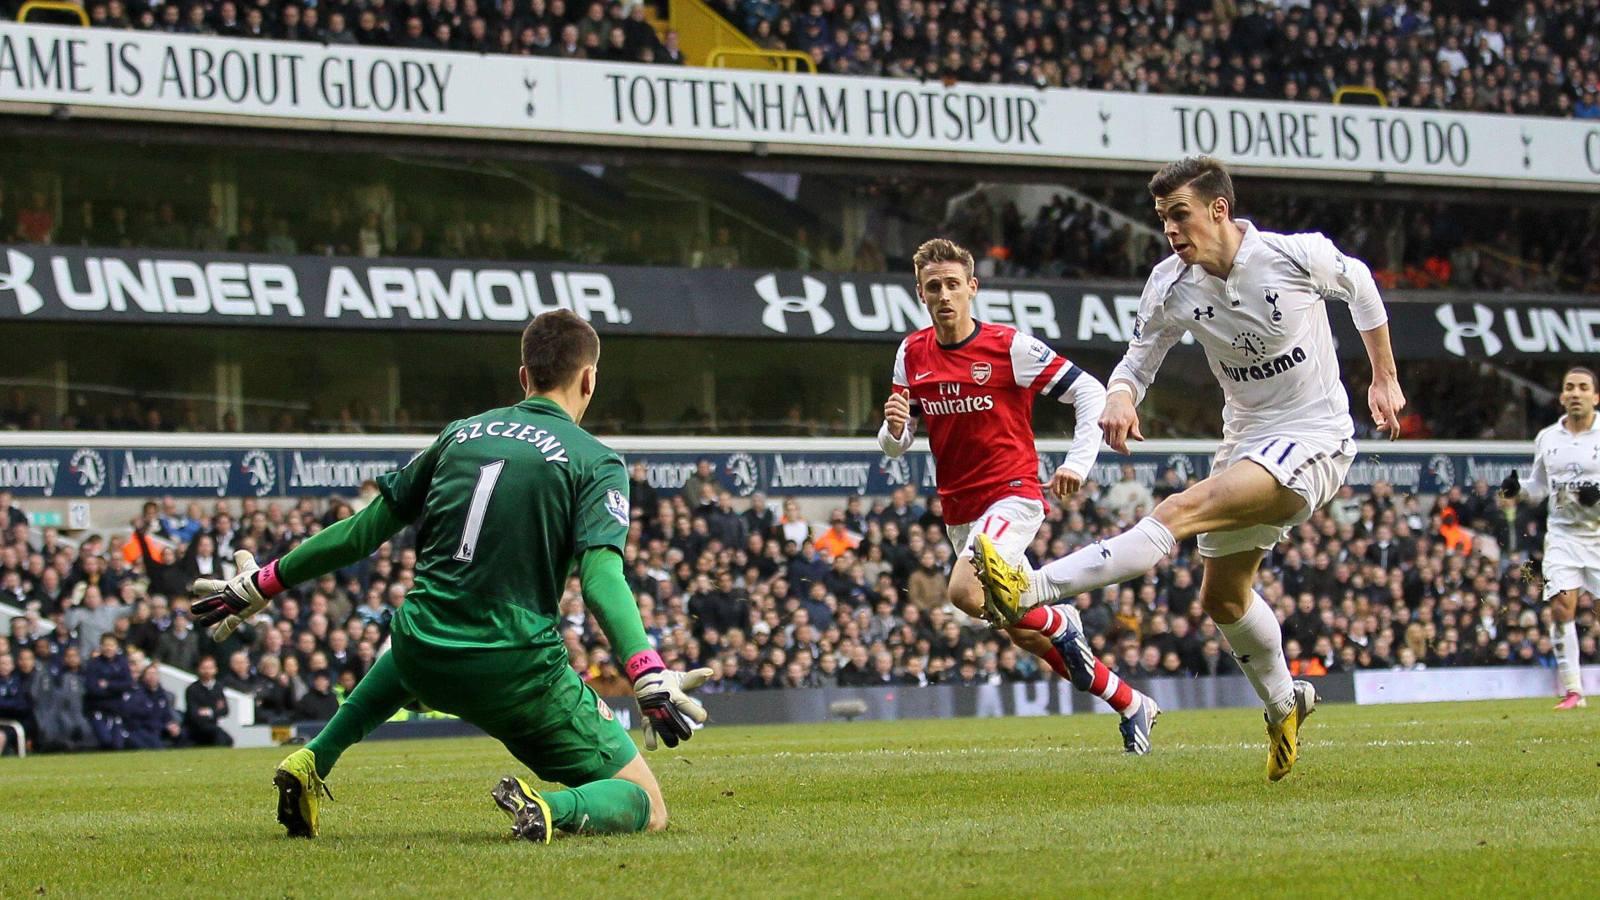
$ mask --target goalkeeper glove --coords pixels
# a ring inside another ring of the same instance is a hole
[[[1510,499],[1516,498],[1521,492],[1520,480],[1517,471],[1512,469],[1503,481],[1500,487],[1500,495],[1505,498]]]
[[[1585,483],[1578,488],[1576,495],[1578,502],[1585,507],[1589,507],[1593,506],[1600,501],[1600,486],[1590,483]]]
[[[685,693],[702,685],[711,675],[710,668],[701,668],[685,673],[668,670],[656,652],[651,649],[635,655],[626,662],[627,673],[632,678],[636,699],[640,708],[646,749],[654,751],[659,741],[670,748],[688,739],[708,719],[704,707]]]
[[[285,588],[277,574],[277,561],[271,561],[264,570],[258,567],[252,553],[246,550],[235,552],[236,575],[230,579],[196,579],[190,593],[204,595],[191,604],[191,610],[200,626],[211,626],[211,638],[218,642],[225,640],[239,625],[265,608],[273,597]]]

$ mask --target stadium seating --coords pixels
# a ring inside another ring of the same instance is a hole
[[[1380,92],[1391,106],[1600,119],[1600,8],[1591,2],[1405,3],[1294,2],[1277,5],[1235,0],[1120,0],[1089,4],[1043,0],[1009,5],[965,0],[718,0],[710,4],[764,48],[804,52],[828,73],[1251,98],[1329,101],[1344,87]],[[577,58],[682,64],[674,39],[662,41],[644,4],[542,0],[313,3],[206,0],[185,4],[94,0],[85,4],[94,27]]]
[[[842,525],[830,535],[802,520],[768,522],[722,503],[694,504],[635,483],[634,509],[641,527],[627,549],[627,569],[649,634],[670,665],[711,665],[716,674],[707,691],[765,690],[807,686],[1031,681],[1045,677],[1030,656],[1017,653],[1001,634],[944,608],[925,611],[911,600],[942,597],[952,557],[936,514],[911,495],[835,511]],[[277,503],[245,499],[182,507],[174,502],[136,522],[146,535],[71,544],[49,529],[12,529],[0,547],[0,600],[29,610],[0,635],[0,653],[13,656],[28,680],[59,670],[70,646],[91,666],[102,633],[118,637],[135,684],[151,659],[190,668],[205,655],[218,660],[221,686],[255,695],[257,723],[291,722],[328,705],[310,694],[314,672],[328,671],[338,699],[363,675],[385,643],[388,618],[404,598],[415,557],[406,534],[369,560],[286,596],[270,612],[221,646],[188,626],[182,584],[240,547],[273,558],[343,512],[344,501]],[[1369,497],[1341,494],[1270,555],[1256,586],[1277,610],[1295,673],[1467,665],[1551,667],[1549,623],[1516,565],[1540,548],[1544,517],[1520,507],[1508,524],[1487,484],[1436,499],[1396,495],[1380,483]],[[1137,679],[1206,677],[1235,671],[1220,635],[1198,607],[1199,561],[1191,545],[1149,577],[1078,600],[1094,648],[1118,673]],[[1134,514],[1177,485],[1150,491],[1131,482],[1100,487],[1052,512],[1031,555],[1050,558],[1121,529]],[[574,583],[563,603],[563,629],[575,668],[603,693],[629,691]],[[1587,595],[1578,614],[1584,664],[1597,662],[1595,612]],[[6,713],[34,727],[26,709]],[[838,560],[815,548],[844,547]],[[797,547],[783,537],[811,536]]]

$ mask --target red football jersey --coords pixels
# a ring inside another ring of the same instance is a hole
[[[963,524],[976,520],[992,503],[1010,496],[1044,501],[1038,474],[1039,462],[1031,420],[1035,394],[1043,393],[1058,399],[1082,372],[1043,343],[1009,326],[979,322],[972,335],[955,345],[940,345],[931,326],[905,337],[897,353],[893,375],[893,391],[910,393],[912,414],[923,419],[929,439],[946,523]]]

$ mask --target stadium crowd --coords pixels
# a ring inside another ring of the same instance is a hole
[[[1316,0],[1272,3],[1232,0],[1101,0],[1096,3],[1044,0],[1011,4],[933,0],[713,0],[720,10],[765,48],[805,51],[822,71],[834,73],[1242,98],[1329,101],[1342,87],[1381,91],[1392,107],[1589,118],[1600,118],[1600,7],[1591,0],[1487,0],[1483,2],[1358,0],[1339,3]]]
[[[192,626],[185,586],[201,574],[231,574],[233,550],[275,558],[314,531],[351,513],[376,491],[370,483],[351,501],[147,503],[125,539],[92,534],[72,542],[52,528],[33,529],[9,495],[0,491],[0,601],[23,609],[0,637],[0,718],[22,721],[39,750],[225,743],[226,687],[252,696],[258,722],[325,721],[385,648],[388,618],[405,599],[416,557],[407,532],[357,566],[303,585],[221,645]],[[793,498],[771,506],[761,493],[735,502],[706,462],[677,491],[652,488],[641,465],[633,469],[631,530],[625,566],[649,635],[671,666],[711,666],[710,692],[837,686],[983,684],[1039,680],[1049,674],[985,623],[968,619],[943,601],[953,553],[944,536],[938,499],[922,500],[908,486],[877,502],[852,496],[823,523],[808,522]],[[1547,611],[1521,563],[1540,554],[1543,512],[1527,505],[1506,509],[1486,483],[1435,498],[1401,495],[1382,483],[1364,497],[1347,488],[1271,554],[1256,586],[1278,612],[1295,675],[1471,665],[1554,667]],[[1076,599],[1095,651],[1122,676],[1135,679],[1208,677],[1238,672],[1223,639],[1197,602],[1199,559],[1188,545],[1149,576]],[[1129,467],[1116,483],[1094,486],[1051,512],[1029,556],[1049,559],[1125,527],[1181,483],[1140,484]],[[572,580],[558,621],[575,669],[605,696],[632,692]],[[197,673],[182,714],[159,682],[158,662]],[[1583,596],[1578,617],[1583,663],[1597,663],[1594,598]]]
[[[1593,0],[1383,0],[1255,2],[1251,0],[1031,0],[1010,4],[970,0],[711,0],[711,4],[762,48],[803,52],[828,73],[1263,99],[1329,101],[1343,87],[1383,92],[1391,106],[1600,119],[1600,5]],[[656,33],[644,3],[566,0],[200,0],[160,3],[143,0],[90,0],[85,5],[94,27],[630,62],[684,63],[675,32]]]

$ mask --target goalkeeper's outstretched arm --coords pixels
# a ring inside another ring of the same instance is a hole
[[[687,738],[708,718],[704,708],[685,693],[703,684],[711,670],[702,668],[686,673],[667,670],[660,656],[649,644],[633,594],[624,577],[621,557],[614,548],[601,546],[587,550],[580,561],[580,576],[586,605],[595,615],[612,648],[615,657],[624,660],[624,671],[632,682],[643,719],[646,749],[656,750],[658,740],[671,748]]]
[[[379,495],[363,510],[312,535],[290,552],[260,569],[250,551],[241,550],[234,553],[238,573],[229,580],[199,579],[194,583],[193,592],[202,596],[191,605],[197,621],[201,626],[212,626],[212,637],[219,641],[226,639],[239,624],[264,609],[272,598],[291,586],[356,563],[366,558],[407,525],[383,496]]]

